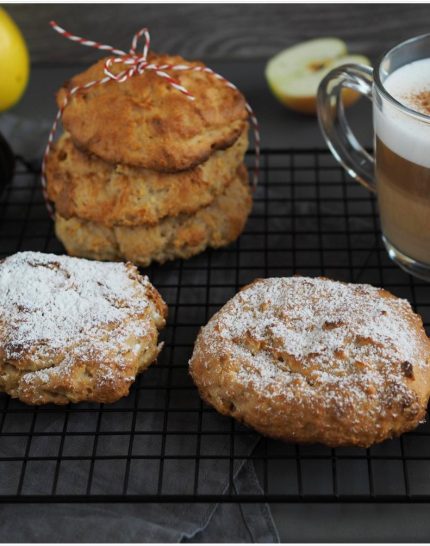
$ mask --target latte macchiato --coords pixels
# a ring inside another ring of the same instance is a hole
[[[332,69],[321,82],[318,91],[318,114],[321,130],[334,156],[351,176],[378,196],[383,241],[391,259],[407,272],[430,283],[430,32],[407,40],[395,46],[383,55],[373,69],[364,65],[348,64]],[[372,101],[375,136],[375,152],[374,157],[360,145],[348,124],[341,102],[342,91],[349,88],[359,92]]]
[[[430,124],[422,122],[419,118],[404,113],[393,105],[385,103],[383,109],[374,109],[374,122],[376,135],[375,154],[377,191],[383,232],[387,241],[401,252],[422,263],[430,264]],[[430,58],[410,63],[398,69],[388,76],[384,83],[384,87],[392,97],[411,110],[430,116]]]

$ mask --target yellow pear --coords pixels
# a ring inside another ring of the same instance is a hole
[[[4,111],[14,105],[21,97],[27,85],[29,76],[29,56],[26,44],[21,32],[13,20],[4,9],[0,7],[0,111]]]

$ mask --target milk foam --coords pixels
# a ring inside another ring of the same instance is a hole
[[[400,156],[414,163],[430,168],[430,117],[428,124],[405,114],[385,100],[382,105],[382,112],[378,107],[374,107],[374,123],[376,134],[390,149]],[[389,94],[402,104],[414,110],[418,110],[412,98],[416,94],[425,91],[430,91],[430,57],[406,65],[393,72],[383,83]]]

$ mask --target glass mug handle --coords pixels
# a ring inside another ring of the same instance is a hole
[[[371,191],[376,193],[376,188],[374,172],[374,158],[358,142],[347,122],[341,97],[343,88],[347,88],[357,91],[372,100],[373,78],[373,68],[363,65],[347,64],[331,70],[320,84],[317,98],[318,116],[321,129],[330,150],[334,156],[350,175]]]

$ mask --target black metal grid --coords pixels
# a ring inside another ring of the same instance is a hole
[[[253,213],[241,238],[229,248],[206,252],[190,260],[151,267],[146,271],[169,305],[169,321],[163,337],[167,341],[158,364],[140,376],[128,397],[113,405],[82,404],[65,407],[29,407],[0,394],[0,501],[16,502],[35,501],[63,502],[86,501],[187,501],[380,502],[430,501],[430,427],[426,424],[401,438],[367,449],[293,445],[261,438],[255,450],[251,450],[256,434],[202,404],[187,373],[187,363],[199,327],[243,285],[259,276],[326,275],[339,280],[367,282],[385,287],[400,296],[407,298],[430,326],[430,286],[407,275],[391,262],[381,245],[374,197],[346,176],[327,151],[265,151],[262,156],[261,182],[256,193]],[[63,253],[44,207],[37,174],[22,162],[14,181],[0,199],[0,257],[25,249]],[[251,458],[254,462],[264,491],[261,495],[237,493],[232,479],[240,463]],[[225,473],[226,489],[207,480],[206,471],[212,464]]]

